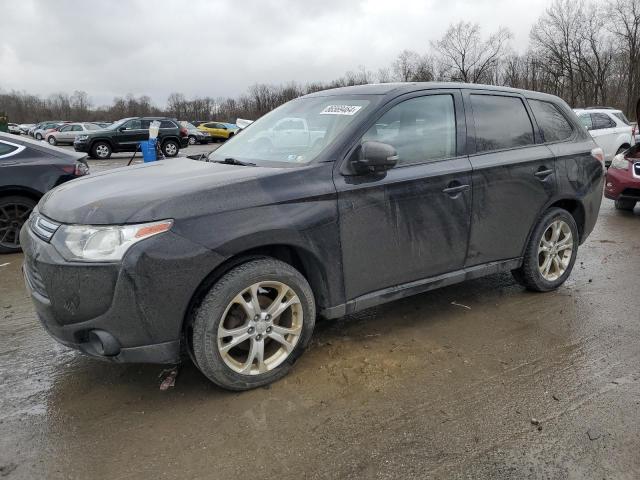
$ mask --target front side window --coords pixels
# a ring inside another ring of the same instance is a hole
[[[83,131],[82,127],[79,125],[73,125],[70,130],[73,131]]]
[[[513,148],[534,144],[533,126],[522,100],[517,97],[477,94],[471,94],[471,101],[475,125],[476,153]]]
[[[306,97],[293,100],[277,108],[255,121],[239,134],[209,155],[210,161],[224,161],[229,158],[261,165],[286,166],[305,164],[311,162],[341,134],[353,122],[364,121],[369,108],[382,97],[375,95],[330,95]]]
[[[454,102],[452,95],[433,95],[409,99],[393,107],[380,118],[363,136],[362,141],[376,141],[392,145],[398,151],[398,164],[403,165],[421,163],[454,157],[456,153],[456,124]]]
[[[591,119],[591,115],[587,114],[582,114],[578,116],[582,124],[589,130],[593,129],[593,123]]]
[[[538,124],[543,134],[545,142],[556,142],[565,140],[572,136],[573,130],[570,124],[564,116],[553,103],[545,101],[535,100],[529,99],[528,101]]]
[[[125,129],[130,130],[142,129],[141,128],[141,121],[138,119],[134,120],[131,120],[124,125]]]

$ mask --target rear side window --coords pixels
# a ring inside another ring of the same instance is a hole
[[[407,100],[393,107],[380,118],[363,136],[362,141],[376,141],[386,143],[395,147],[398,153],[398,164],[413,164],[429,162],[456,156],[456,126],[454,102],[452,95],[445,94],[420,97]]]
[[[607,115],[603,113],[592,113],[591,116],[593,126],[593,130],[612,128],[616,126],[613,120]]]
[[[176,128],[175,124],[173,122],[166,120],[162,120],[160,123],[160,128]]]
[[[630,126],[630,122],[629,121],[624,114],[625,113],[619,112],[614,112],[613,115],[623,122],[625,124]]]
[[[476,153],[505,149],[530,145],[534,143],[533,126],[522,100],[516,97],[471,94],[471,101],[475,125]]]
[[[532,110],[538,125],[543,133],[545,142],[556,142],[565,140],[571,137],[573,130],[571,125],[554,104],[550,102],[529,99],[529,104]]]
[[[1,158],[6,155],[8,155],[18,150],[18,146],[8,144],[3,142],[0,142],[0,158]]]

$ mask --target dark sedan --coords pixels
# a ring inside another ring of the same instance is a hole
[[[0,133],[0,253],[12,253],[20,250],[19,233],[22,226],[41,197],[52,188],[69,180],[88,174],[89,168],[85,160],[86,154],[79,154],[21,137]]]

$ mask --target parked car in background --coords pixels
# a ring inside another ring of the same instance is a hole
[[[571,274],[580,245],[593,230],[602,199],[603,153],[567,105],[555,96],[507,88],[451,83],[412,83],[356,86],[325,91],[295,99],[261,117],[244,132],[209,155],[207,163],[191,160],[157,162],[113,171],[54,190],[40,204],[31,224],[23,229],[27,286],[40,319],[52,337],[89,355],[114,362],[176,363],[186,349],[207,378],[226,389],[244,390],[268,384],[285,376],[310,342],[317,315],[334,318],[439,287],[495,273],[512,271],[516,280],[529,289],[545,293],[561,286]],[[274,126],[290,118],[304,119],[307,124],[323,130],[322,142],[292,144],[269,136]],[[382,139],[376,127],[398,122],[400,127]],[[38,230],[38,222],[47,222],[48,230]]]
[[[187,129],[188,133],[189,143],[190,145],[201,144],[207,144],[212,141],[212,137],[208,132],[200,130],[194,125],[191,122],[184,121],[179,122],[181,126]]]
[[[238,130],[237,126],[232,127],[222,122],[207,122],[196,127],[201,131],[209,133],[214,140],[225,140],[231,138],[235,135]]]
[[[34,124],[20,124],[19,127],[21,131],[22,134],[27,135],[28,135],[29,131],[33,126],[34,128]]]
[[[33,131],[33,137],[37,140],[44,140],[46,134],[62,125],[67,122],[43,122],[35,127]]]
[[[16,135],[21,135],[22,133],[20,128],[18,124],[12,123],[8,123],[7,125],[8,129],[8,133],[10,133]]]
[[[52,188],[69,180],[86,175],[89,171],[84,155],[50,146],[27,138],[0,133],[0,253],[12,253],[20,250],[19,235],[20,230],[41,197]]]
[[[139,147],[139,142],[148,140],[150,123],[155,120],[160,122],[158,141],[163,154],[167,157],[173,157],[177,155],[180,149],[188,146],[189,142],[187,129],[179,125],[177,121],[162,117],[134,117],[123,119],[101,130],[78,134],[73,144],[76,151],[85,152],[94,158],[107,159],[115,152],[135,152]]]
[[[616,208],[620,210],[632,211],[640,199],[640,144],[637,144],[629,149],[615,156],[606,174],[605,192],[605,197],[614,200]]]
[[[77,135],[87,132],[99,130],[103,128],[96,124],[85,122],[74,123],[64,124],[58,127],[57,129],[49,131],[45,136],[45,140],[51,145],[64,144],[73,144]]]
[[[614,156],[626,150],[635,144],[635,138],[632,126],[622,111],[610,108],[588,108],[584,109],[574,109],[582,123],[587,129],[596,142],[603,150],[605,157],[605,165],[609,166]]]

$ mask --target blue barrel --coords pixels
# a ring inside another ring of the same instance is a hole
[[[156,148],[157,139],[154,138],[147,141],[143,141],[139,142],[140,147],[143,155],[143,160],[145,163],[150,162],[157,161]]]

